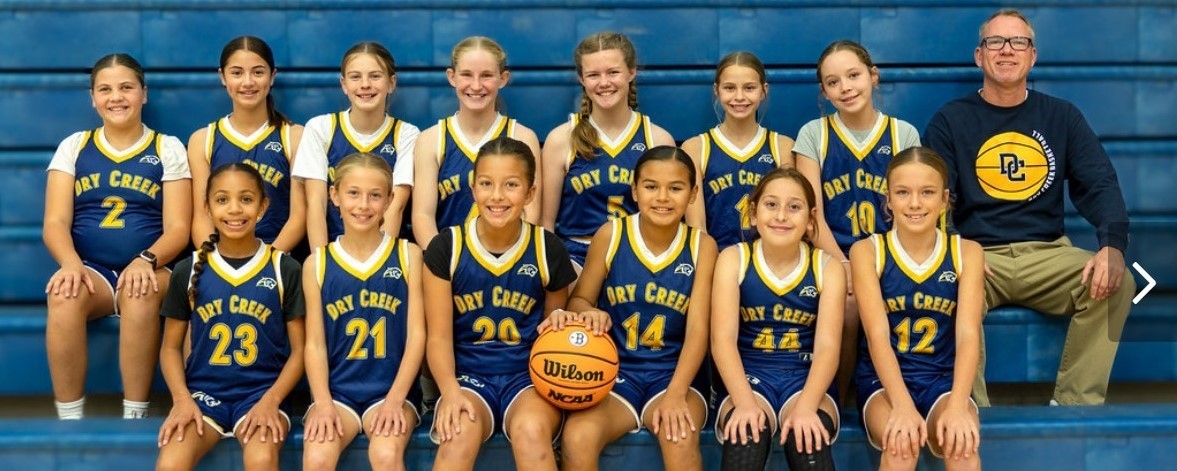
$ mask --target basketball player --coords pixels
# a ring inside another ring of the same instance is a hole
[[[413,202],[413,230],[418,241],[425,245],[442,229],[466,223],[477,214],[472,193],[472,177],[475,161],[481,147],[490,140],[504,136],[524,142],[536,156],[540,153],[540,144],[534,131],[499,113],[502,103],[498,93],[509,82],[510,74],[507,68],[507,55],[500,45],[487,37],[473,36],[461,40],[452,50],[450,67],[446,71],[447,78],[457,94],[459,108],[454,115],[443,119],[423,132],[414,155],[415,186]],[[524,219],[530,222],[538,222],[540,201],[536,199],[525,208]]]
[[[879,81],[879,73],[868,52],[860,44],[847,40],[832,42],[822,53],[817,64],[821,95],[835,108],[835,113],[811,121],[800,129],[794,150],[797,155],[797,167],[819,192],[816,246],[848,264],[851,244],[872,234],[885,232],[891,226],[883,211],[887,186],[884,174],[891,157],[900,151],[920,144],[918,132],[907,122],[885,115],[875,107],[875,94]],[[858,355],[859,333],[858,311],[852,282],[847,269],[847,302],[838,379],[839,397],[846,397],[854,363]]]
[[[382,157],[371,154],[352,154],[337,164],[335,183],[331,190],[332,202],[341,209],[344,234],[325,248],[317,249],[305,266],[303,281],[307,304],[307,331],[306,364],[307,376],[314,402],[305,415],[303,470],[334,470],[343,451],[359,433],[367,434],[369,463],[373,469],[404,469],[404,456],[414,427],[419,423],[420,392],[416,378],[425,350],[424,308],[421,287],[421,250],[414,244],[382,232],[380,219],[391,202],[393,171]]]
[[[46,344],[58,418],[79,419],[83,417],[87,352],[86,321],[118,313],[121,317],[119,362],[124,392],[124,418],[146,417],[148,398],[159,350],[159,305],[168,289],[166,266],[187,244],[191,219],[191,181],[183,146],[178,139],[152,131],[142,123],[142,112],[148,96],[142,67],[136,60],[125,54],[112,54],[99,59],[91,71],[90,98],[102,122],[102,128],[72,134],[61,142],[48,168],[43,236],[46,247],[60,266],[46,285],[48,312]]]
[[[344,55],[341,67],[340,86],[350,102],[349,110],[317,116],[308,121],[298,148],[299,156],[294,165],[293,174],[304,181],[307,201],[307,236],[312,249],[325,246],[344,232],[339,209],[328,201],[328,188],[334,184],[334,171],[340,160],[354,153],[371,153],[385,157],[394,172],[392,202],[384,216],[382,227],[385,233],[409,236],[409,232],[402,232],[402,215],[413,186],[412,154],[419,131],[414,125],[392,117],[387,112],[387,100],[396,88],[396,64],[391,54],[384,46],[374,42],[361,42],[350,48]]]
[[[668,132],[650,122],[649,117],[637,112],[636,53],[633,45],[624,34],[603,32],[585,37],[573,52],[582,93],[579,111],[549,133],[544,146],[544,172],[542,192],[543,225],[561,237],[578,269],[584,265],[589,241],[602,225],[611,219],[625,217],[637,211],[631,188],[633,169],[639,156],[655,146],[676,144]]]
[[[687,214],[688,225],[705,229],[716,241],[720,250],[737,243],[752,239],[751,225],[745,216],[749,193],[765,173],[782,166],[793,167],[792,139],[760,125],[762,106],[767,104],[768,86],[764,66],[754,54],[743,50],[726,55],[718,64],[713,85],[716,101],[724,113],[721,123],[713,129],[687,140],[683,145],[683,150],[690,154],[700,170],[702,194],[690,207]]]
[[[234,162],[211,171],[203,207],[214,224],[214,232],[192,256],[177,263],[161,313],[166,320],[160,366],[175,403],[159,434],[158,469],[191,469],[224,438],[236,438],[241,445],[245,468],[278,470],[278,455],[292,424],[281,404],[303,375],[304,309],[300,279],[300,265],[289,255],[275,249],[255,237],[256,223],[268,208],[263,177],[250,165]],[[182,350],[189,331],[191,352],[186,361]]]
[[[188,151],[189,163],[193,176],[193,206],[199,208],[206,199],[203,193],[211,169],[233,162],[242,162],[257,168],[266,183],[267,199],[270,203],[263,220],[258,222],[257,236],[281,251],[292,252],[305,236],[306,205],[302,182],[290,179],[290,170],[303,130],[302,125],[293,125],[275,106],[271,91],[276,74],[272,50],[262,39],[251,36],[240,36],[228,42],[222,50],[218,72],[232,102],[232,113],[193,133],[189,141]],[[194,211],[192,226],[192,241],[199,247],[213,231],[213,224],[205,211]]]
[[[1122,328],[1128,315],[1136,282],[1125,274],[1124,251],[1128,244],[1128,216],[1116,173],[1100,141],[1077,108],[1069,102],[1027,88],[1027,77],[1037,57],[1032,26],[1018,10],[999,10],[982,24],[974,59],[985,75],[981,90],[946,104],[931,120],[926,131],[927,143],[947,159],[951,176],[949,187],[956,196],[955,226],[963,236],[985,245],[985,261],[992,274],[986,278],[985,299],[989,308],[1012,303],[1053,315],[1072,315],[1051,404],[1103,404]],[[1068,182],[1070,198],[1080,212],[1096,229],[1100,250],[1095,254],[1073,247],[1064,233],[1064,181]],[[984,354],[974,395],[981,405],[989,404],[983,380]]]
[[[620,361],[618,377],[609,397],[590,408],[569,413],[562,438],[565,470],[597,469],[600,454],[606,445],[622,436],[648,427],[657,438],[666,470],[702,470],[702,460],[699,448],[699,432],[706,420],[707,403],[701,386],[694,382],[707,350],[711,283],[717,249],[713,239],[682,221],[689,204],[697,195],[697,174],[691,157],[676,147],[660,146],[647,150],[634,166],[632,195],[641,212],[604,224],[592,238],[586,265],[568,306],[595,331],[608,331],[618,348]]]
[[[978,410],[969,395],[976,374],[983,304],[983,255],[979,244],[946,233],[938,227],[942,215],[948,210],[947,169],[942,159],[929,148],[915,147],[900,152],[891,160],[886,175],[888,182],[887,206],[894,218],[894,229],[858,242],[851,249],[852,270],[858,289],[862,322],[870,352],[857,365],[856,378],[859,405],[870,443],[882,452],[881,470],[914,470],[925,442],[936,457],[944,457],[947,470],[980,470]]]
[[[743,242],[722,251],[717,262],[713,293],[740,293],[736,296],[715,296],[712,300],[712,352],[729,395],[721,401],[715,435],[723,445],[722,470],[764,470],[772,435],[779,428],[790,470],[834,470],[831,445],[837,438],[839,415],[831,386],[837,367],[845,294],[843,267],[835,258],[810,245],[816,210],[815,195],[806,178],[793,168],[771,170],[750,193],[747,217],[756,230],[755,242]]]
[[[440,392],[431,438],[440,445],[434,465],[434,470],[471,470],[482,443],[500,428],[512,445],[516,466],[521,469],[557,469],[552,445],[562,423],[562,412],[535,392],[528,371],[529,352],[539,333],[539,325],[551,312],[563,308],[567,298],[567,287],[576,277],[563,245],[555,235],[522,220],[524,209],[535,196],[535,158],[529,145],[506,136],[489,140],[480,150],[474,165],[473,195],[479,212],[471,221],[442,230],[425,251],[426,272],[424,286],[426,299],[443,300],[426,304],[428,331],[427,356]]]

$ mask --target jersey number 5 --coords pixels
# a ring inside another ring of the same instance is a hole
[[[209,364],[217,366],[228,366],[235,362],[239,366],[251,366],[256,360],[258,351],[256,343],[257,337],[256,328],[251,324],[241,324],[234,330],[224,323],[218,323],[213,325],[209,332],[209,338],[217,341],[213,354],[209,357]],[[229,354],[230,342],[235,338],[240,341],[240,348]]]

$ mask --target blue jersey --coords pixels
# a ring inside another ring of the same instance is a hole
[[[538,337],[537,328],[545,316],[546,287],[549,281],[549,272],[543,228],[524,223],[521,238],[512,248],[498,257],[490,253],[479,242],[475,227],[476,219],[463,226],[453,226],[453,243],[450,267],[454,314],[453,334],[456,371],[486,374],[509,374],[527,371],[531,347]]]
[[[864,147],[858,148],[847,131],[831,115],[823,118],[819,161],[821,169],[821,195],[823,199],[825,220],[844,254],[848,254],[853,243],[874,233],[883,233],[889,229],[889,225],[881,213],[885,209],[887,187],[885,175],[888,165],[899,144],[897,120],[892,117],[883,116],[871,132]]]
[[[217,399],[238,400],[270,387],[283,369],[290,354],[290,349],[283,306],[284,290],[280,265],[281,252],[263,243],[253,258],[236,270],[215,251],[209,254],[205,268],[196,281],[198,292],[190,321],[191,351],[185,372],[189,389],[196,391],[218,391]]]
[[[783,151],[778,148],[778,134],[761,127],[752,142],[744,149],[736,149],[717,127],[701,135],[701,152],[700,161],[704,184],[702,188],[708,234],[714,237],[720,250],[745,240],[750,240],[751,225],[745,214],[748,195],[759,182],[763,175],[780,166]]]
[[[686,318],[692,290],[701,231],[680,223],[677,235],[666,252],[659,256],[652,254],[641,237],[638,214],[613,221],[611,237],[605,261],[607,274],[597,301],[598,308],[610,314],[612,322],[611,334],[616,345],[625,347],[619,349],[620,366],[625,370],[670,371],[675,369],[686,337]]]
[[[350,155],[358,152],[371,153],[383,157],[388,163],[390,168],[394,168],[397,158],[405,158],[412,159],[412,155],[406,156],[400,155],[398,150],[401,143],[397,141],[403,121],[388,116],[385,125],[381,127],[375,140],[369,145],[365,146],[360,144],[358,139],[353,135],[349,126],[345,125],[340,121],[347,119],[343,112],[331,114],[332,134],[326,153],[328,161],[328,186],[334,186],[335,169],[341,160]],[[338,207],[328,202],[327,206],[328,240],[333,240],[343,233],[343,226],[341,217]]]
[[[442,228],[464,224],[477,215],[477,208],[473,199],[472,188],[474,165],[478,153],[483,143],[501,136],[515,137],[516,120],[500,115],[480,142],[476,143],[469,143],[460,131],[456,116],[445,118],[438,122],[438,181],[439,197],[436,209],[436,222],[438,228]]]
[[[628,127],[615,142],[605,142],[605,136],[598,137],[599,144],[591,160],[571,153],[567,156],[566,171],[556,226],[556,234],[563,239],[580,239],[585,242],[594,235],[596,231],[610,219],[623,218],[638,211],[637,205],[632,196],[632,174],[638,159],[648,148],[653,147],[652,126],[647,116],[634,112]],[[572,128],[576,126],[578,115],[572,114],[570,123]]]
[[[820,296],[822,289],[824,253],[801,242],[800,262],[793,272],[779,279],[766,265],[760,240],[753,243],[742,243],[738,245],[741,257],[739,293],[741,319],[737,345],[743,365],[760,369],[808,370],[812,361]]]
[[[361,404],[377,399],[387,394],[398,372],[406,348],[409,289],[409,276],[418,276],[408,270],[408,243],[386,235],[369,261],[358,261],[343,251],[338,240],[315,252],[317,272],[322,302],[328,364],[330,390]]]
[[[898,242],[895,231],[872,236],[876,252],[876,265],[879,269],[881,291],[888,313],[891,344],[903,374],[924,373],[952,373],[955,360],[955,319],[958,291],[957,277],[961,270],[960,236],[939,233],[937,245],[925,269],[915,266]]]
[[[241,136],[233,132],[226,117],[207,126],[207,136],[205,152],[211,170],[232,163],[241,162],[256,168],[265,182],[265,193],[269,203],[267,210],[256,226],[255,235],[267,243],[272,243],[278,236],[289,217],[290,197],[290,150],[289,137],[290,127],[287,123],[280,126],[269,125],[252,136]]]
[[[76,160],[74,210],[71,233],[76,251],[82,259],[119,271],[139,253],[152,245],[163,234],[163,184],[164,168],[161,160],[163,135],[149,130],[147,138],[142,140],[139,147],[121,153],[107,148],[97,136],[101,129],[85,132]]]

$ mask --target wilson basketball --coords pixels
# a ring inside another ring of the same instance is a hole
[[[599,403],[611,390],[618,372],[618,351],[609,335],[596,336],[580,323],[569,323],[560,331],[549,330],[541,335],[533,346],[529,363],[530,376],[538,394],[556,406],[568,410],[584,409]]]

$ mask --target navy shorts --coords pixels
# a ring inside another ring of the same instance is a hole
[[[581,241],[570,239],[564,239],[564,244],[571,260],[575,264],[579,267],[583,267],[586,261],[589,244]]]
[[[100,276],[101,280],[95,280],[96,289],[100,289],[97,285],[102,284],[99,282],[104,281],[111,294],[114,306],[112,312],[117,315],[117,283],[120,275],[120,271],[89,261],[82,260],[84,266]]]
[[[471,373],[458,373],[457,380],[462,389],[475,393],[482,401],[492,420],[490,432],[483,440],[489,439],[496,429],[496,424],[507,435],[505,419],[517,396],[528,389],[533,387],[529,372],[525,371],[517,373],[490,375]],[[430,435],[431,440],[436,444],[441,443],[436,434],[436,413],[435,423]]]
[[[357,398],[353,395],[349,395],[347,391],[331,390],[332,402],[345,409],[359,424],[361,433],[364,433],[363,420],[372,410],[385,402],[386,393],[373,398]],[[413,409],[419,424],[421,416],[422,393],[418,383],[414,382],[404,402]]]
[[[744,373],[755,396],[764,401],[775,414],[769,420],[774,434],[779,426],[778,420],[782,417],[786,404],[801,393],[808,378],[809,370],[792,370],[765,368],[747,368]],[[836,389],[832,383],[827,389],[826,396],[833,403],[836,411],[838,405]],[[715,423],[717,439],[722,439],[722,418]],[[725,395],[718,409],[723,409],[724,405],[730,400],[730,395]],[[839,414],[834,414],[833,419],[837,428],[839,420]]]
[[[620,370],[610,394],[620,400],[633,416],[638,426],[629,433],[635,433],[641,430],[643,426],[643,419],[650,403],[665,392],[674,374],[674,370],[656,371],[632,371]],[[700,397],[706,407],[707,397],[703,394],[699,384],[700,379],[696,377],[689,390]],[[705,416],[702,422],[706,422]]]
[[[203,391],[192,391],[192,397],[202,412],[204,421],[211,426],[224,438],[233,438],[237,427],[251,408],[255,406],[269,389],[264,388],[237,399],[223,401],[211,393]],[[279,409],[280,413],[285,420],[289,429],[291,422],[287,411]]]

